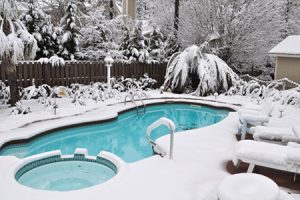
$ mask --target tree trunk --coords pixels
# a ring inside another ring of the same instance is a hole
[[[17,89],[17,79],[16,66],[13,62],[11,58],[6,58],[2,60],[2,67],[4,67],[6,72],[8,81],[8,85],[10,89],[10,102],[11,106],[15,106],[16,103],[19,99],[19,97]]]
[[[177,39],[177,34],[179,27],[179,14],[180,0],[175,0],[175,8],[174,21],[174,25],[175,35]]]
[[[110,0],[110,19],[113,19],[114,16],[113,11],[114,7],[113,9],[114,5],[113,4],[113,0]]]
[[[16,66],[12,58],[14,52],[10,52],[9,55],[5,55],[2,59],[2,67],[4,67],[7,77],[8,81],[8,85],[10,89],[10,102],[11,106],[15,106],[16,102],[18,101],[19,97],[17,89],[17,81]],[[11,33],[11,29],[10,24],[7,20],[4,20],[3,23],[3,31],[6,36],[10,34]]]

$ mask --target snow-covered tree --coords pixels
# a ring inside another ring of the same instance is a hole
[[[297,0],[286,0],[286,8],[285,12],[287,25],[287,35],[291,35],[300,34],[300,2]]]
[[[164,49],[165,44],[164,41],[164,36],[161,32],[158,26],[155,26],[152,33],[151,33],[149,41],[149,50],[151,57],[155,60],[159,62],[162,62],[164,59],[164,54],[165,56]]]
[[[142,31],[142,25],[140,22],[134,29],[131,35],[130,36],[128,47],[123,52],[124,56],[131,62],[135,62],[150,63],[148,48],[146,38],[143,36]]]
[[[15,61],[25,59],[34,59],[36,53],[37,47],[37,43],[33,36],[29,33],[24,25],[18,18],[15,2],[14,0],[1,0],[0,3],[0,53],[1,67],[4,67],[6,73],[8,77],[8,84],[10,88],[10,93],[11,103],[13,106],[16,102],[18,97],[16,82],[17,82]]]
[[[164,53],[165,53],[164,57],[168,59],[169,58],[174,54],[179,51],[180,51],[180,47],[178,43],[178,41],[174,34],[172,33],[168,35],[166,41],[165,40]]]
[[[80,52],[75,56],[79,59],[96,60],[103,60],[109,51],[112,57],[117,60],[122,56],[120,52],[118,52],[120,39],[122,32],[123,20],[120,18],[108,19],[110,18],[104,15],[104,9],[100,7],[94,12],[89,12],[87,16],[82,18],[83,25],[80,31],[81,32],[80,41],[81,52]]]
[[[122,29],[121,42],[120,46],[120,50],[123,50],[124,51],[124,55],[126,55],[130,54],[129,49],[128,51],[130,36],[130,31],[128,27],[127,26],[123,26]]]
[[[194,76],[198,77],[198,85],[196,89],[192,94],[199,96],[205,96],[210,94],[219,93],[223,93],[229,90],[230,87],[234,85],[237,79],[237,76],[232,70],[225,62],[215,55],[211,54],[207,54],[202,51],[203,47],[199,47],[194,45],[186,49],[181,53],[174,54],[169,61],[165,78],[164,87],[166,89],[170,88],[176,92],[183,92],[184,88],[192,84],[194,85],[192,82],[192,77]]]
[[[272,1],[274,0],[254,0],[250,1],[238,0],[234,1],[228,0],[191,0],[181,4],[180,26],[179,30],[180,42],[183,46],[188,46],[192,44],[201,44],[208,39],[208,35],[219,35],[219,39],[224,40],[215,48],[219,51],[219,56],[228,63],[236,65],[243,63],[249,66],[254,65],[263,65],[269,60],[268,51],[282,39],[282,31],[285,27],[282,12],[284,0]]]
[[[60,53],[59,51],[60,56],[67,60],[73,60],[74,58],[75,52],[76,54],[79,50],[79,37],[80,33],[78,27],[77,28],[77,23],[79,23],[79,19],[77,16],[77,7],[74,3],[70,2],[67,6],[66,9],[66,13],[62,20],[61,21],[61,25],[63,32],[63,34],[61,40]]]
[[[48,57],[48,58],[52,56],[58,52],[58,43],[56,30],[54,26],[51,21],[51,17],[45,13],[43,11],[36,2],[31,0],[28,4],[28,10],[21,15],[20,18],[26,27],[29,33],[30,33],[34,36],[37,41],[38,46],[38,50],[36,54],[36,59],[42,58],[43,57]]]

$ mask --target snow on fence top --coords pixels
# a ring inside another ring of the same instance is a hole
[[[290,36],[288,37],[272,49],[269,53],[272,56],[276,56],[293,57],[299,57],[300,59],[300,35],[293,35],[295,36]]]

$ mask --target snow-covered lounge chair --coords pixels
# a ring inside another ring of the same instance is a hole
[[[235,147],[235,153],[232,161],[237,168],[240,162],[248,163],[249,165],[247,172],[252,173],[256,165],[274,169],[291,172],[296,174],[300,173],[300,144],[295,143],[291,142],[287,146],[250,140],[244,140],[238,142]]]
[[[262,108],[262,110],[254,110],[244,109],[242,108],[238,110],[239,117],[240,123],[239,132],[241,135],[241,140],[244,140],[247,132],[250,132],[250,128],[253,126],[264,125],[264,124],[269,122],[269,118],[270,118],[275,106],[273,102],[266,102]]]
[[[258,141],[271,142],[271,143],[284,144],[284,145],[288,143],[289,142],[293,142],[300,143],[300,126],[296,126],[292,128],[284,128],[274,127],[256,126],[258,127],[253,127],[251,132],[253,132],[253,136],[254,140]]]

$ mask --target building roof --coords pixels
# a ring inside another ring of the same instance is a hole
[[[271,56],[282,57],[299,57],[300,59],[300,35],[295,35],[293,36],[289,36],[272,49],[269,53]]]

